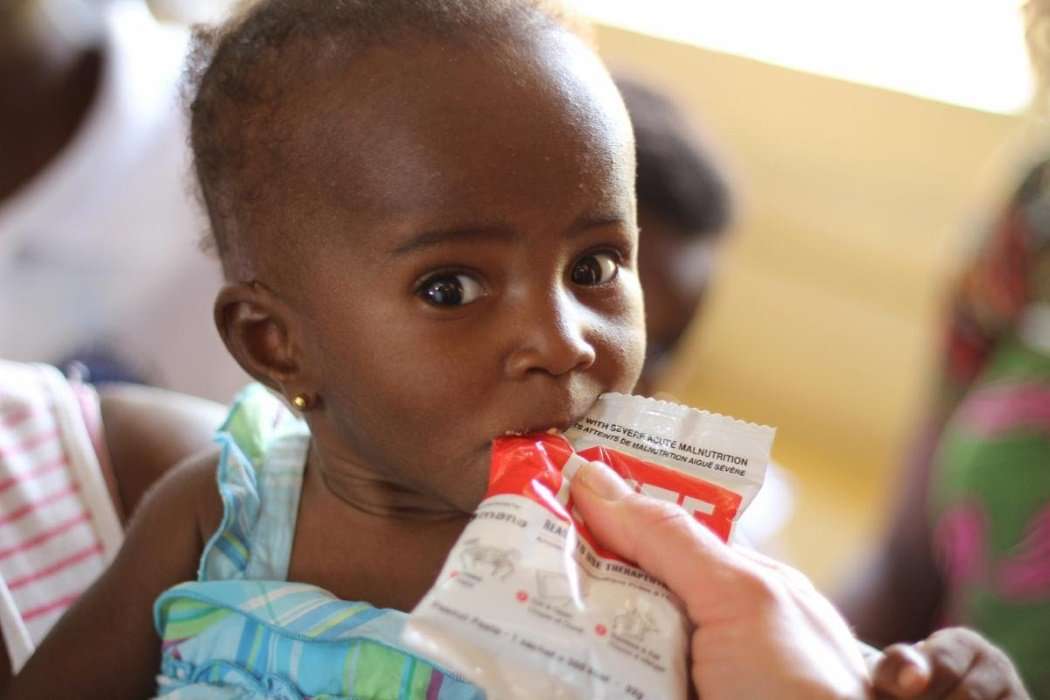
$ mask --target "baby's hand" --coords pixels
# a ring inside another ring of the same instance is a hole
[[[888,647],[880,659],[873,665],[872,675],[877,697],[883,700],[891,698],[930,700],[941,698],[948,700],[1031,700],[1014,667],[1005,654],[977,633],[965,628],[948,628],[937,632],[925,640],[913,645],[899,644]]]

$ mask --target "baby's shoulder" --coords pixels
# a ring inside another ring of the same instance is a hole
[[[180,542],[175,549],[190,555],[194,562],[204,550],[204,544],[223,520],[223,503],[215,483],[215,471],[218,464],[219,452],[217,447],[208,447],[168,469],[145,493],[139,506],[130,518],[125,545],[131,540],[142,540],[149,543],[150,551],[163,551],[177,538]]]
[[[148,520],[150,528],[163,538],[165,532],[185,532],[192,527],[198,547],[202,552],[204,543],[219,526],[223,516],[223,504],[216,483],[216,473],[220,456],[219,447],[209,447],[185,459],[167,471],[147,491],[133,520]]]
[[[175,467],[173,478],[179,480],[178,489],[189,497],[194,508],[195,522],[203,545],[219,527],[223,518],[224,506],[216,481],[216,474],[220,458],[220,448],[210,447],[185,460]]]
[[[185,460],[169,470],[147,491],[128,524],[123,545],[111,566],[100,580],[136,610],[148,610],[158,595],[180,582],[195,580],[207,537],[221,519],[221,506],[214,482],[214,473],[218,458],[217,450],[212,448]]]

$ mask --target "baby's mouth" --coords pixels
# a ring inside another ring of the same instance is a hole
[[[514,428],[504,431],[503,436],[519,436],[538,433],[555,434],[561,434],[568,430],[584,417],[580,416],[563,419],[559,419],[534,423],[521,428]]]
[[[581,392],[575,395],[569,394],[557,399],[547,397],[530,404],[526,403],[520,408],[531,407],[531,411],[526,408],[519,420],[509,420],[500,427],[504,429],[495,434],[494,438],[509,436],[519,436],[531,434],[560,434],[566,432],[582,420],[594,408],[599,395]]]
[[[543,430],[535,429],[531,429],[523,431],[507,430],[509,431],[504,432],[503,436],[510,437],[528,435],[526,434],[543,433],[553,435],[557,435],[565,432],[565,429],[552,426]]]

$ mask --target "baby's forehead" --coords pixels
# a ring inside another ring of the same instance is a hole
[[[472,143],[495,133],[504,144],[514,144],[516,134],[527,131],[534,137],[543,132],[574,132],[585,148],[588,140],[628,139],[629,125],[619,95],[597,57],[573,36],[560,32],[507,44],[473,44],[423,39],[373,47],[345,62],[320,67],[284,102],[295,115],[293,130],[300,137],[295,144],[305,148],[336,137],[364,150],[370,143],[399,140],[433,144],[436,140],[465,138]]]
[[[596,55],[568,33],[555,33],[505,46],[419,40],[409,45],[379,45],[347,62],[326,65],[288,94],[280,141],[287,152],[289,184],[286,193],[306,202],[316,197],[329,204],[350,208],[358,221],[387,213],[444,212],[455,218],[511,205],[538,206],[567,194],[591,201],[623,199],[633,185],[633,145],[629,122],[618,95]]]

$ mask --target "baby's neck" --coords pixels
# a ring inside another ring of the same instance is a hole
[[[332,464],[327,464],[315,445],[311,450],[306,473],[316,482],[315,486],[356,511],[372,517],[423,522],[450,521],[467,521],[471,515],[441,500],[385,478],[368,468],[342,461]]]
[[[317,585],[346,600],[362,600],[379,607],[409,611],[415,606],[432,584],[454,543],[471,517],[448,506],[437,506],[429,499],[371,478],[363,478],[334,471],[338,476],[327,479],[313,455],[308,462],[288,575],[290,580]]]

